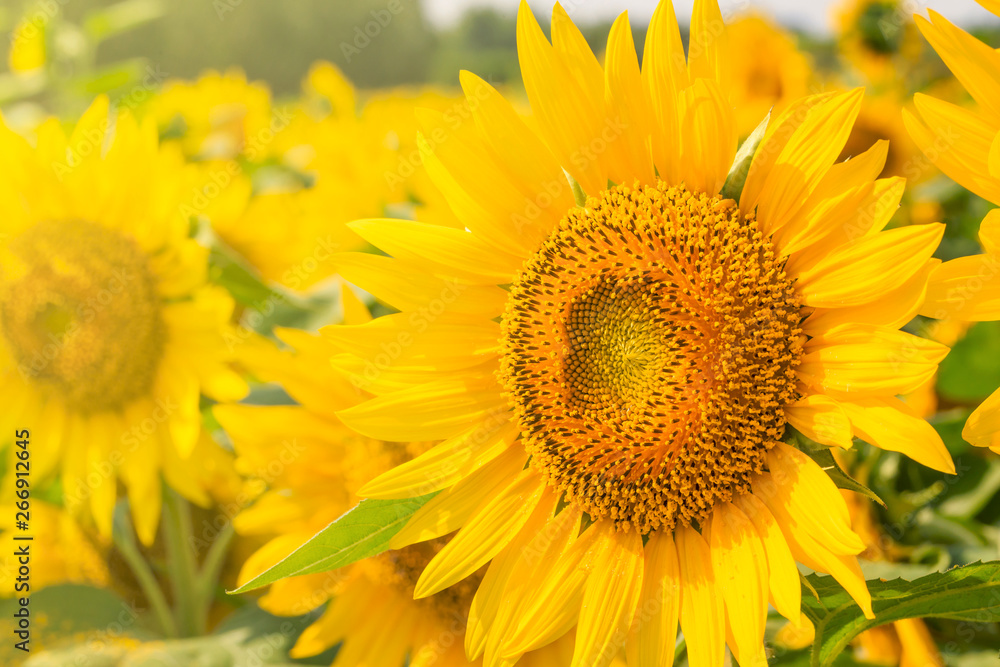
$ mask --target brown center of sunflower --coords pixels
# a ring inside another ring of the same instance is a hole
[[[749,477],[762,469],[765,452],[782,436],[785,424],[782,407],[796,398],[794,371],[801,353],[799,302],[769,240],[760,232],[753,216],[743,216],[733,202],[661,184],[657,187],[614,187],[587,203],[587,209],[573,209],[530,259],[511,288],[503,321],[503,351],[500,376],[513,404],[531,462],[552,484],[596,519],[609,518],[623,527],[635,526],[642,532],[703,520],[714,505],[749,489]]]
[[[54,391],[67,405],[83,412],[114,409],[150,391],[164,347],[165,329],[161,316],[159,297],[143,251],[134,240],[100,225],[79,221],[52,221],[37,224],[8,244],[4,255],[0,288],[0,322],[6,342],[22,376],[35,384]]]
[[[381,559],[384,572],[380,573],[380,579],[400,589],[408,598],[412,598],[417,581],[429,562],[436,556],[447,543],[449,538],[438,538],[433,540],[413,544],[398,550],[387,551],[376,558]],[[413,601],[413,604],[425,606],[429,612],[434,613],[442,623],[465,627],[472,600],[485,573],[485,567],[454,585],[431,596]]]

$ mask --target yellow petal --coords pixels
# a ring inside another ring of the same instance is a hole
[[[767,177],[757,208],[757,219],[766,231],[773,232],[786,223],[812,193],[830,169],[846,142],[861,105],[863,90],[858,89],[833,96],[830,100],[817,104],[809,109],[803,122],[795,130],[777,157]]]
[[[475,572],[506,546],[527,521],[538,502],[545,486],[540,477],[530,471],[526,471],[502,491],[479,508],[457,534],[425,567],[415,586],[414,598],[423,598],[434,594],[454,584]]]
[[[488,419],[495,420],[507,411],[507,404],[494,377],[489,378],[433,382],[377,397],[336,414],[350,428],[366,436],[386,441],[434,440],[454,437],[472,425]]]
[[[553,517],[558,497],[550,491],[543,494],[539,503],[523,528],[514,538],[492,561],[477,590],[470,606],[465,636],[465,649],[470,661],[483,655],[489,634],[504,636],[515,617],[514,612],[527,593],[523,587],[528,577],[522,575],[544,560],[546,553],[553,557],[575,538],[579,525],[578,517],[574,518],[572,511],[565,511]]]
[[[390,548],[399,549],[412,544],[433,539],[456,531],[468,522],[478,508],[490,498],[508,486],[523,470],[527,458],[521,447],[513,447],[452,487],[441,492],[418,510],[407,523],[390,541]]]
[[[695,0],[691,18],[688,52],[688,67],[691,80],[701,78],[714,81],[724,93],[728,90],[728,83],[730,68],[729,60],[730,56],[726,27],[717,0]]]
[[[613,182],[631,185],[635,179],[646,184],[655,183],[649,132],[651,126],[648,94],[643,84],[627,12],[623,12],[616,20],[609,34],[605,59],[605,98],[609,118],[620,120],[628,130],[616,141],[609,144],[612,159],[610,177]]]
[[[810,110],[833,98],[833,93],[828,93],[806,97],[793,102],[769,124],[764,139],[755,154],[748,172],[740,200],[740,209],[746,215],[754,212],[763,197],[768,179],[777,161],[796,132],[809,116]]]
[[[870,444],[885,450],[899,452],[922,464],[937,470],[951,474],[955,473],[954,463],[939,434],[928,422],[916,415],[903,401],[891,397],[856,397],[841,403],[850,418],[856,435]]]
[[[420,315],[413,317],[426,323],[444,314],[466,314],[494,318],[503,312],[507,293],[495,285],[473,285],[457,278],[434,275],[418,264],[384,256],[365,253],[344,253],[336,256],[337,268],[343,278],[373,294],[376,298],[399,310],[406,311],[416,311]]]
[[[389,314],[360,325],[342,325],[325,327],[322,331],[323,338],[331,342],[335,349],[358,356],[368,362],[365,374],[377,374],[389,368],[440,371],[460,370],[479,365],[496,357],[499,350],[500,328],[497,323],[475,318],[442,314],[436,317],[419,313]]]
[[[591,528],[600,532],[594,558],[590,565],[590,575],[586,583],[576,638],[576,646],[572,663],[573,667],[607,667],[622,649],[627,631],[635,614],[642,589],[644,560],[642,538],[636,530],[619,531],[609,522],[599,522]]]
[[[679,110],[681,161],[685,168],[682,178],[691,191],[715,194],[720,190],[725,181],[737,149],[737,131],[731,106],[723,96],[718,84],[712,80],[700,79],[681,94]],[[715,0],[703,0],[713,4]]]
[[[819,465],[803,452],[783,443],[778,443],[767,455],[768,467],[771,473],[770,479],[774,484],[772,497],[765,497],[755,490],[755,495],[764,502],[776,517],[780,519],[779,514],[787,516],[799,527],[824,545],[833,553],[846,555],[861,553],[865,548],[864,543],[851,528],[851,521],[847,506],[835,484]]]
[[[928,281],[934,269],[941,264],[940,260],[931,259],[916,273],[900,287],[887,293],[877,300],[859,306],[843,308],[817,309],[801,323],[803,332],[811,336],[817,336],[832,328],[849,324],[868,324],[893,329],[898,329],[913,319],[923,307],[928,290]]]
[[[461,71],[460,82],[471,107],[481,139],[490,146],[498,162],[510,172],[529,198],[518,215],[512,216],[509,237],[526,252],[530,252],[541,243],[560,220],[576,203],[569,183],[558,161],[541,139],[527,127],[509,102],[502,97],[492,86],[470,72]],[[532,156],[530,160],[523,159],[527,155]]]
[[[679,127],[677,115],[678,98],[681,90],[688,86],[688,78],[685,62],[685,56],[672,0],[663,0],[658,3],[648,26],[643,55],[641,73],[651,103],[652,123],[652,147],[654,162],[661,178],[673,185],[679,184],[683,177],[679,153]]]
[[[764,502],[772,512],[795,559],[814,570],[831,574],[853,598],[868,619],[873,619],[874,615],[871,605],[871,597],[856,558],[852,555],[840,555],[834,553],[807,532],[807,526],[798,525],[780,503],[771,502],[774,496],[775,483],[770,475],[765,474],[756,476],[752,482],[753,495]]]
[[[642,594],[632,624],[626,646],[627,662],[631,665],[660,665],[664,667],[671,667],[674,659],[681,594],[677,550],[670,533],[666,531],[655,531],[650,533],[646,544]]]
[[[680,579],[682,588],[680,618],[680,626],[687,641],[688,659],[691,667],[716,667],[723,664],[725,649],[725,609],[721,590],[717,584],[712,567],[712,558],[710,548],[702,536],[688,525],[676,531]]]
[[[417,457],[390,470],[369,482],[358,493],[362,496],[372,498],[404,498],[424,495],[453,485],[496,457],[507,449],[518,437],[519,432],[516,426],[508,421],[506,414],[493,420],[481,422],[461,434],[443,442]]]
[[[944,225],[934,223],[888,230],[845,245],[829,253],[814,265],[802,268],[794,277],[798,278],[797,289],[805,304],[814,307],[843,307],[860,305],[878,299],[886,293],[901,286],[924,266],[936,249],[944,231]]]
[[[988,153],[985,149],[991,127],[985,120],[974,113],[918,93],[914,98],[920,116],[907,109],[902,109],[903,123],[909,135],[931,163],[965,188],[995,204],[1000,202],[1000,187],[997,180],[989,175]],[[964,127],[967,134],[962,136],[959,126]],[[930,167],[921,164],[924,172]],[[949,114],[942,119],[943,112]]]
[[[604,165],[605,150],[591,149],[592,143],[599,139],[602,129],[608,129],[620,136],[623,128],[602,128],[603,108],[595,108],[595,100],[567,64],[561,54],[549,44],[526,2],[522,0],[517,16],[517,47],[523,81],[533,112],[548,144],[563,166],[588,194],[596,194],[607,187],[607,175]],[[576,62],[579,73],[583,66]]]
[[[801,590],[800,575],[789,547],[774,517],[764,504],[752,494],[745,494],[734,499],[734,503],[752,522],[766,553],[768,569],[768,584],[771,600],[776,610],[794,623],[801,616]]]
[[[586,530],[548,565],[539,567],[539,573],[531,579],[528,590],[534,591],[530,601],[523,606],[516,625],[516,630],[501,649],[503,657],[511,661],[522,654],[548,644],[568,632],[578,621],[585,585],[590,571],[588,566],[596,551],[598,532],[591,527]]]
[[[467,231],[413,221],[394,219],[370,219],[352,222],[348,226],[366,240],[390,255],[405,260],[423,260],[440,264],[475,283],[492,284],[506,284],[513,280],[522,262],[521,258],[498,251]]]
[[[882,331],[882,333],[895,333],[894,339],[886,336],[867,342],[819,338],[812,340],[795,372],[805,385],[825,392],[829,391],[851,396],[877,394],[904,394],[912,392],[935,374],[939,360],[948,352],[936,343],[899,331]],[[869,330],[875,336],[876,329],[872,326]]]
[[[793,427],[814,441],[822,444],[850,449],[852,445],[853,439],[850,421],[841,406],[834,400],[822,395],[815,394],[806,397],[784,408],[785,417]]]
[[[963,430],[962,435],[965,440],[974,446],[996,448],[1000,431],[1000,391],[996,391],[980,404],[969,417]]]
[[[767,607],[768,572],[764,547],[751,522],[743,512],[730,503],[717,505],[711,517],[710,544],[713,570],[717,585],[724,597],[727,621],[734,641],[730,645],[740,665],[766,667],[767,663],[763,644]]]
[[[968,321],[990,321],[1000,318],[1000,254],[988,253],[957,258],[939,265],[930,274],[925,301],[920,309],[920,314],[937,319],[958,319]]]
[[[956,77],[975,100],[989,110],[993,117],[1000,116],[1000,55],[995,50],[954,25],[934,10],[929,10],[930,21],[919,15],[915,16],[915,21],[925,37]]]

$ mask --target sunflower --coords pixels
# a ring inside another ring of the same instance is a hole
[[[169,80],[149,104],[148,112],[156,121],[161,134],[167,139],[178,139],[187,155],[201,159],[218,159],[233,158],[250,151],[260,150],[272,121],[271,95],[268,87],[260,82],[248,82],[244,73],[236,68],[224,72],[208,71],[195,81]]]
[[[721,13],[713,0],[695,3],[686,63],[672,4],[662,1],[651,20],[640,70],[626,14],[615,20],[602,67],[560,5],[553,10],[551,45],[524,2],[518,14],[517,37],[522,75],[533,114],[533,131],[491,85],[464,71],[460,79],[473,112],[464,124],[423,113],[424,166],[463,224],[459,229],[400,220],[357,221],[352,228],[389,256],[347,254],[338,260],[343,275],[399,311],[363,325],[333,327],[324,334],[342,350],[335,363],[375,397],[337,415],[360,434],[382,441],[443,440],[434,449],[364,485],[360,495],[391,500],[439,491],[392,540],[397,549],[459,531],[425,568],[414,586],[418,599],[433,595],[490,565],[472,600],[466,654],[491,666],[547,644],[576,627],[574,664],[605,665],[624,643],[634,665],[670,664],[679,621],[692,665],[720,665],[727,643],[741,665],[764,664],[763,634],[768,600],[789,620],[799,621],[800,583],[795,561],[835,577],[870,618],[872,602],[854,555],[864,550],[835,484],[805,452],[782,441],[791,426],[821,444],[850,448],[853,435],[950,473],[953,462],[933,428],[896,398],[929,379],[948,348],[897,330],[917,313],[943,226],[932,224],[885,230],[905,185],[900,178],[877,179],[886,158],[885,142],[836,165],[861,104],[861,91],[824,94],[795,101],[773,121],[752,159],[737,202],[729,173],[738,149],[734,113],[727,101],[729,67]]]
[[[753,131],[760,121],[772,108],[779,113],[787,103],[807,95],[812,81],[812,65],[808,56],[799,50],[794,37],[764,16],[746,16],[731,23],[727,28],[731,51],[742,54],[741,58],[733,59],[732,91],[730,101],[734,105],[739,136],[746,137]]]
[[[201,434],[200,394],[223,400],[236,400],[246,392],[246,384],[227,365],[228,352],[222,338],[234,305],[226,292],[206,284],[207,250],[189,238],[189,222],[178,210],[190,179],[178,152],[158,149],[155,123],[138,123],[125,110],[109,115],[109,101],[98,97],[67,136],[55,118],[39,126],[33,145],[4,126],[0,128],[3,180],[0,217],[0,391],[4,399],[3,432],[13,434],[15,428],[29,430],[32,485],[38,485],[55,476],[60,478],[67,507],[75,513],[91,514],[102,536],[110,536],[118,480],[126,486],[139,535],[147,545],[153,541],[161,507],[161,478],[196,501],[193,475],[187,470]],[[12,461],[17,448],[6,446]]]
[[[906,127],[914,141],[934,165],[962,186],[994,204],[1000,205],[1000,166],[994,146],[1000,127],[997,113],[1000,108],[1000,86],[994,84],[1000,71],[1000,53],[957,27],[933,10],[929,10],[929,20],[918,15],[915,22],[927,40],[975,101],[975,107],[967,108],[923,94],[914,96],[915,113],[903,110]],[[979,237],[985,253],[947,261],[932,271],[922,315],[943,320],[987,321],[1000,319],[1000,293],[997,289],[997,276],[1000,271],[1000,211],[994,209],[987,214],[980,226]],[[1000,394],[999,390],[986,399],[970,416],[963,431],[963,438],[972,444],[1000,452]],[[992,2],[981,2],[992,13],[1000,14],[1000,5]]]
[[[334,65],[318,61],[303,80],[301,99],[291,106],[277,110],[270,129],[239,162],[213,162],[203,164],[204,188],[201,211],[210,219],[217,234],[259,270],[263,278],[295,290],[307,290],[330,278],[337,270],[331,259],[334,252],[362,249],[367,244],[345,225],[353,219],[383,215],[412,216],[412,203],[426,200],[431,189],[413,141],[401,141],[397,128],[413,126],[414,109],[419,105],[445,111],[456,102],[442,93],[428,89],[389,91],[360,102],[350,81]]]
[[[911,12],[905,3],[898,0],[845,0],[836,12],[838,31],[838,47],[843,57],[861,72],[869,82],[886,85],[892,85],[906,78],[901,72],[913,68],[922,52],[922,45],[910,17]]]
[[[262,406],[248,405],[216,406],[213,410],[233,441],[242,473],[266,489],[234,518],[234,526],[240,534],[268,540],[244,564],[238,579],[241,584],[267,569],[357,503],[356,492],[364,482],[427,449],[421,444],[387,443],[364,437],[346,428],[335,416],[337,410],[357,402],[360,390],[329,365],[330,342],[299,330],[280,330],[279,335],[292,349],[279,350],[260,344],[246,359],[260,379],[279,381],[299,401],[299,405]],[[410,665],[466,666],[462,638],[477,577],[422,600],[413,600],[413,587],[420,572],[447,541],[438,539],[363,561],[336,572],[312,574],[276,582],[258,602],[265,610],[278,615],[300,615],[326,604],[325,612],[300,636],[290,655],[307,658],[342,643],[334,665],[364,664],[379,667],[400,667],[408,655]],[[569,664],[566,641],[530,656],[538,665]]]

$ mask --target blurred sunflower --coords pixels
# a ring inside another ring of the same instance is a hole
[[[427,449],[425,445],[382,442],[360,436],[343,426],[334,413],[358,401],[359,390],[329,365],[331,345],[321,338],[300,331],[282,330],[278,334],[295,351],[259,346],[247,359],[261,379],[280,382],[301,405],[267,406],[233,405],[214,407],[215,414],[233,440],[241,471],[267,489],[233,520],[240,534],[265,537],[269,540],[245,562],[238,580],[241,584],[269,568],[357,503],[360,484]],[[462,645],[469,605],[474,591],[477,577],[423,600],[413,600],[413,587],[421,570],[447,541],[436,540],[381,555],[335,572],[306,575],[276,582],[259,602],[262,608],[277,615],[300,615],[327,603],[324,614],[300,636],[290,655],[296,658],[315,655],[343,642],[333,664],[400,667],[409,656],[409,665],[467,666]],[[549,665],[570,664],[565,642],[531,656],[528,664]]]
[[[861,91],[799,99],[773,122],[752,160],[737,204],[725,183],[736,152],[736,119],[726,97],[730,68],[718,5],[695,2],[687,67],[671,2],[660,3],[649,27],[641,72],[625,14],[612,26],[603,69],[561,6],[554,6],[551,45],[524,2],[518,14],[517,38],[522,74],[538,131],[532,131],[492,86],[464,71],[460,77],[473,114],[469,122],[449,124],[440,114],[423,114],[423,162],[465,229],[396,220],[358,221],[352,228],[390,256],[344,255],[345,276],[401,312],[364,325],[332,327],[326,334],[349,357],[335,361],[377,397],[337,413],[342,421],[363,435],[382,441],[445,440],[434,449],[364,485],[361,496],[400,499],[442,489],[391,542],[395,549],[459,531],[424,569],[414,588],[418,599],[434,595],[491,563],[474,597],[466,640],[467,655],[495,665],[552,642],[576,626],[574,664],[607,665],[626,636],[631,665],[671,664],[679,619],[692,665],[721,665],[727,643],[740,665],[766,664],[762,640],[768,600],[789,620],[799,620],[800,586],[795,560],[836,577],[870,618],[871,599],[854,555],[864,550],[834,483],[807,454],[781,441],[788,424],[826,446],[851,447],[852,435],[950,473],[954,466],[936,431],[895,398],[929,379],[948,348],[897,330],[917,313],[943,226],[938,224],[884,230],[902,195],[903,179],[877,179],[887,157],[884,141],[846,162],[835,164],[861,106]]]
[[[124,110],[110,115],[107,98],[97,98],[68,137],[54,118],[39,126],[33,145],[4,126],[0,128],[0,159],[4,175],[0,207],[0,370],[4,400],[3,429],[31,428],[33,485],[59,475],[68,508],[77,513],[88,508],[102,536],[110,536],[118,480],[127,487],[138,534],[147,545],[154,538],[161,507],[161,475],[181,492],[191,486],[190,459],[201,435],[200,394],[223,400],[236,400],[246,392],[245,382],[226,365],[228,354],[222,338],[234,305],[225,291],[206,285],[207,250],[189,238],[189,224],[178,208],[190,179],[178,152],[158,149],[156,125],[150,121],[140,125]]]
[[[918,15],[915,20],[921,32],[976,103],[975,107],[967,108],[921,93],[914,96],[915,113],[903,110],[907,130],[928,159],[957,183],[994,204],[1000,204],[1000,154],[996,140],[1000,133],[1000,86],[997,82],[1000,71],[1000,53],[954,25],[935,11],[929,10],[929,20]],[[985,253],[947,261],[932,272],[922,315],[947,320],[986,321],[1000,319],[1000,292],[997,277],[1000,272],[1000,210],[993,209],[982,221],[978,235]],[[963,438],[972,444],[1000,452],[1000,390],[983,402],[971,415],[963,431]],[[1000,4],[985,0],[979,3],[1000,16]]]
[[[922,51],[922,44],[910,16],[912,12],[905,3],[898,0],[847,0],[836,10],[836,21],[838,28],[838,47],[844,58],[861,72],[868,81],[878,84],[896,84],[906,79],[904,70],[916,63]]]
[[[732,51],[742,56],[732,60],[732,78],[731,101],[735,109],[737,129],[740,137],[747,137],[773,107],[775,114],[781,112],[787,104],[808,94],[812,75],[812,65],[807,55],[799,50],[793,36],[768,19],[760,16],[748,16],[736,20],[727,27],[728,37]]]
[[[259,82],[248,82],[244,73],[236,68],[222,73],[210,70],[195,81],[175,80],[167,81],[161,90],[151,101],[147,112],[155,119],[163,139],[179,139],[186,155],[200,159],[218,159],[235,158],[251,150],[258,151],[272,120],[271,98],[268,86]]]
[[[269,139],[259,145],[268,152],[267,165],[247,168],[226,163],[205,164],[205,187],[218,195],[205,199],[204,212],[222,238],[258,269],[264,278],[296,290],[307,290],[336,273],[331,253],[364,248],[366,243],[345,225],[353,219],[384,215],[413,216],[412,203],[425,201],[432,191],[413,142],[414,111],[418,106],[444,110],[456,103],[444,94],[430,89],[386,91],[360,104],[352,84],[331,64],[323,62],[314,64],[304,81],[302,100],[275,119]]]

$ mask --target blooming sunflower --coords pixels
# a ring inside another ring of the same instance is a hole
[[[977,104],[968,108],[918,93],[914,98],[916,113],[904,109],[904,122],[913,139],[929,160],[957,183],[994,204],[1000,205],[1000,156],[995,147],[1000,130],[1000,86],[996,83],[1000,70],[1000,55],[994,49],[957,27],[931,9],[928,18],[915,16],[918,28]],[[983,321],[1000,319],[1000,294],[997,287],[997,276],[1000,271],[1000,210],[994,209],[987,214],[980,226],[979,237],[985,253],[947,261],[932,271],[922,315],[944,320]],[[963,431],[963,438],[972,444],[1000,452],[1000,394],[999,390],[989,397],[972,413]],[[1000,4],[983,0],[982,5],[1000,16]]]
[[[364,497],[403,498],[440,490],[390,543],[397,549],[459,530],[423,571],[414,588],[418,599],[433,595],[490,564],[473,600],[466,640],[467,655],[492,666],[554,641],[576,626],[574,664],[605,665],[624,642],[634,665],[670,664],[679,620],[692,665],[720,665],[727,643],[741,665],[764,664],[763,633],[768,600],[789,620],[799,620],[800,586],[795,560],[838,579],[870,618],[872,602],[854,555],[864,549],[834,483],[810,457],[782,440],[789,425],[822,444],[850,448],[853,435],[950,473],[953,464],[937,433],[896,398],[928,379],[948,348],[897,330],[919,309],[942,224],[885,229],[905,185],[900,178],[876,180],[887,156],[884,141],[846,162],[836,163],[861,104],[861,90],[794,101],[773,123],[751,159],[738,202],[726,184],[737,150],[734,111],[726,101],[729,66],[722,18],[716,2],[699,0],[693,12],[689,57],[685,59],[672,4],[662,1],[651,19],[640,71],[626,14],[611,29],[603,68],[561,6],[554,6],[551,44],[524,2],[516,20],[520,62],[535,132],[489,84],[464,71],[460,80],[474,112],[465,124],[424,113],[424,164],[465,228],[395,220],[360,221],[353,229],[389,255],[346,255],[339,263],[368,291],[400,311],[359,326],[335,326],[325,333],[344,353],[335,363],[376,396],[337,415],[362,435],[385,441],[442,440],[441,445],[363,486]]]
[[[295,350],[258,346],[246,359],[260,379],[279,381],[301,404],[270,406],[237,405],[215,406],[214,412],[233,440],[242,472],[267,489],[234,518],[234,526],[242,535],[263,537],[268,541],[245,561],[238,580],[241,585],[275,564],[358,502],[356,492],[364,482],[427,449],[421,444],[387,443],[363,437],[346,428],[334,413],[358,401],[359,389],[329,366],[330,342],[301,331],[281,330],[278,335]],[[327,603],[324,614],[303,632],[291,652],[293,657],[313,656],[341,643],[334,665],[370,665],[376,667],[400,667],[409,655],[409,665],[466,666],[462,639],[477,576],[423,600],[413,600],[413,587],[422,569],[447,541],[440,539],[382,555],[335,572],[313,574],[277,581],[258,602],[265,610],[278,615],[301,615]],[[573,644],[565,641],[530,655],[528,665],[568,665]]]
[[[206,285],[207,250],[189,238],[189,221],[177,212],[189,177],[178,152],[158,149],[156,126],[151,121],[139,124],[125,111],[110,114],[107,98],[96,99],[68,137],[55,118],[39,126],[33,144],[0,125],[0,167],[5,175],[0,200],[0,389],[6,407],[0,420],[5,434],[29,428],[32,484],[41,484],[54,475],[60,478],[67,507],[77,513],[89,508],[102,536],[110,536],[118,480],[127,488],[139,535],[147,544],[153,540],[161,506],[161,473],[169,484],[198,501],[188,467],[201,432],[200,394],[231,401],[245,394],[245,382],[226,365],[228,353],[222,339],[234,304],[223,290]]]

